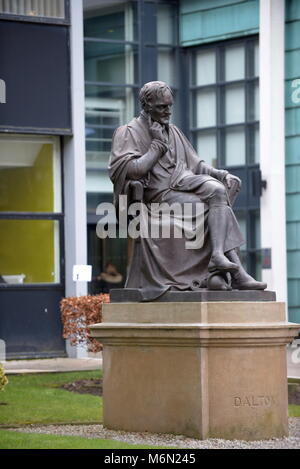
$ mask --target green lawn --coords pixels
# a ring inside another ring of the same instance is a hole
[[[60,385],[82,379],[101,378],[101,372],[89,372],[30,374],[8,376],[9,382],[4,391],[0,393],[0,404],[6,404],[0,406],[0,426],[35,424],[76,423],[80,424],[87,423],[102,423],[102,399],[96,396],[76,394],[59,388]],[[146,446],[137,446],[110,440],[90,439],[85,438],[35,434],[27,434],[1,430],[0,435],[0,449],[15,449],[37,449],[82,448],[91,449],[146,448]],[[300,417],[300,406],[294,405],[289,405],[289,416]]]
[[[9,382],[4,391],[0,393],[0,402],[7,405],[0,405],[0,425],[48,424],[55,423],[101,423],[102,419],[102,398],[96,396],[76,394],[59,388],[60,385],[82,379],[100,378],[100,371],[85,372],[40,374],[29,374],[8,376]]]
[[[2,430],[0,433],[0,449],[143,449],[160,448],[157,446],[134,445],[112,440],[91,439],[72,436],[63,436],[34,434],[28,434]]]

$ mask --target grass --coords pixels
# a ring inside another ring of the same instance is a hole
[[[111,440],[91,439],[72,436],[63,436],[21,433],[10,431],[2,431],[0,433],[0,449],[149,449],[153,448],[157,449],[163,447],[140,445],[134,445],[123,442]]]
[[[102,376],[100,371],[85,372],[30,374],[8,376],[9,382],[4,391],[0,393],[0,402],[7,405],[0,405],[0,426],[7,426],[35,424],[98,423],[102,422],[102,398],[97,396],[76,394],[59,388],[62,384],[84,379],[98,379]],[[90,439],[79,437],[20,433],[11,431],[6,431],[4,429],[0,431],[0,449],[108,449],[151,448],[150,446],[134,445],[111,440]],[[300,405],[289,405],[289,417],[300,417]],[[300,380],[289,380],[289,382],[299,382]]]
[[[289,405],[288,407],[289,413],[289,417],[300,417],[300,405]]]
[[[102,398],[97,396],[76,394],[59,388],[63,384],[72,382],[76,380],[96,378],[99,379],[101,375],[100,371],[92,371],[88,372],[62,373],[29,374],[8,376],[9,382],[5,389],[0,395],[0,402],[7,405],[0,405],[0,425],[15,425],[69,423],[101,423],[102,419]]]

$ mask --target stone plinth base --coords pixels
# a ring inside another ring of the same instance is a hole
[[[104,426],[110,429],[140,432],[169,433],[180,434],[201,439],[214,438],[255,440],[286,436],[288,432],[287,409],[287,390],[286,345],[295,337],[300,326],[285,322],[284,304],[275,302],[232,302],[168,303],[117,303],[104,305],[103,323],[92,326],[92,336],[97,338],[103,345],[104,379],[103,386]]]

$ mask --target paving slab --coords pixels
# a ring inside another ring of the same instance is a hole
[[[18,360],[2,362],[4,365],[5,373],[8,375],[15,374],[38,373],[69,372],[74,371],[87,371],[100,370],[102,366],[102,358],[86,358],[82,359],[70,358],[54,358],[52,359],[44,359],[22,360]]]

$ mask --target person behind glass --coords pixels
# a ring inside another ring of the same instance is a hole
[[[97,283],[97,289],[101,293],[109,293],[110,289],[115,288],[119,286],[120,287],[123,280],[123,276],[117,271],[117,269],[113,263],[109,262],[107,262],[105,266],[104,272],[100,273],[101,274],[96,277]]]

